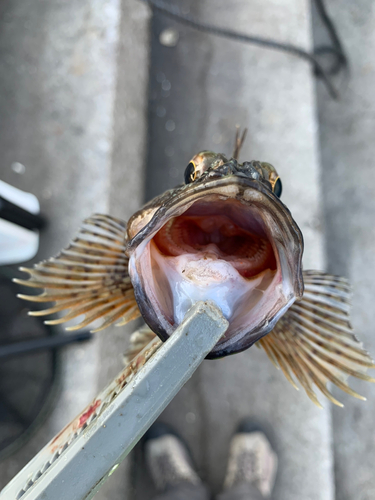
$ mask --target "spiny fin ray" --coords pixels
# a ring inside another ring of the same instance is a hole
[[[96,214],[85,220],[81,229],[70,245],[56,257],[35,265],[33,269],[19,268],[30,276],[28,280],[16,279],[14,281],[25,287],[40,288],[44,290],[41,295],[29,295],[19,294],[20,298],[36,303],[55,302],[53,306],[45,309],[31,312],[32,316],[41,316],[61,312],[66,313],[63,317],[46,321],[47,324],[60,324],[83,315],[82,322],[66,329],[71,330],[77,330],[99,320],[103,323],[93,331],[98,331],[109,326],[114,323],[124,324],[140,316],[140,312],[136,303],[134,293],[128,273],[128,259],[125,253],[127,241],[126,224],[120,220],[106,215]]]
[[[157,336],[147,325],[143,325],[141,328],[132,333],[130,340],[129,345],[127,349],[123,355],[124,363],[127,364],[144,349],[144,347],[150,343]]]
[[[375,368],[373,360],[354,335],[349,319],[351,290],[347,279],[315,271],[306,271],[303,273],[305,288],[305,292],[301,301],[295,303],[278,322],[270,333],[258,341],[274,365],[282,370],[289,382],[296,386],[291,374],[302,386],[310,398],[317,406],[321,406],[313,389],[313,384],[333,403],[339,406],[343,406],[328,390],[327,383],[331,382],[347,393],[354,397],[365,400],[365,398],[350,388],[347,382],[348,375],[374,383],[375,379],[366,374],[367,368]]]

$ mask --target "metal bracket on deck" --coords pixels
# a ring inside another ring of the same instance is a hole
[[[195,371],[206,356],[226,331],[228,324],[219,309],[212,302],[198,302],[186,315],[183,322],[164,345],[158,338],[151,341],[93,402],[38,453],[0,493],[0,500],[80,500],[92,498],[105,481],[117,467]]]

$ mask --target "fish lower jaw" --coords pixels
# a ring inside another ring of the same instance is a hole
[[[174,320],[176,324],[180,324],[186,313],[198,300],[211,300],[221,309],[226,319],[231,320],[238,309],[245,303],[254,307],[261,299],[264,293],[261,286],[264,280],[270,281],[274,273],[269,270],[261,273],[252,279],[244,279],[230,263],[217,257],[215,254],[206,253],[201,256],[194,254],[186,254],[179,256],[166,258],[161,256],[159,264],[168,283],[172,299]]]

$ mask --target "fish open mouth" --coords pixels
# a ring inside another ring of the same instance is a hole
[[[240,320],[243,313],[241,305],[246,303],[249,311],[258,304],[277,273],[277,262],[275,254],[262,222],[255,210],[250,208],[244,209],[237,200],[225,201],[216,200],[214,196],[209,199],[196,202],[183,214],[168,221],[150,242],[150,259],[154,277],[155,295],[165,314],[173,324],[182,321],[188,309],[198,300],[214,300],[222,310],[227,319]]]
[[[182,321],[186,313],[194,303],[200,300],[213,300],[230,323],[226,334],[215,347],[210,356],[215,357],[245,349],[270,330],[275,322],[296,297],[285,252],[285,248],[273,214],[265,210],[259,192],[252,190],[255,200],[246,200],[214,193],[199,197],[185,205],[184,210],[171,211],[160,226],[150,233],[131,255],[129,269],[138,303],[144,317],[151,327],[161,338],[166,339]]]

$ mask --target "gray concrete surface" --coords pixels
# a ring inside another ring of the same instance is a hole
[[[1,4],[0,42],[2,58],[0,104],[1,123],[0,128],[1,178],[8,183],[38,195],[43,213],[48,217],[49,227],[41,234],[41,247],[35,261],[55,254],[68,243],[83,219],[94,212],[107,212],[127,218],[139,203],[141,198],[145,100],[147,57],[147,8],[138,2],[117,0],[74,2],[33,0],[32,2],[6,1]],[[66,348],[62,354],[63,368],[61,394],[55,409],[45,424],[27,445],[0,465],[0,488],[8,482],[36,452],[83,408],[121,365],[120,353],[126,348],[126,335],[111,336],[109,332],[89,344]],[[124,483],[121,476],[115,476],[108,489],[99,494],[98,498],[123,498]],[[14,161],[25,165],[24,175],[19,175],[12,168]],[[111,490],[116,484],[121,494],[116,497]],[[124,150],[129,161],[123,161]]]
[[[273,163],[280,173],[284,187],[283,200],[288,205],[304,232],[306,247],[305,268],[324,268],[321,227],[317,146],[317,128],[313,78],[310,67],[304,62],[291,56],[210,36],[178,25],[158,14],[152,22],[152,45],[150,79],[149,146],[146,179],[148,198],[182,181],[184,169],[194,153],[206,148],[231,154],[236,124],[249,127],[248,137],[241,155],[242,159],[257,159]],[[272,427],[280,458],[280,469],[274,497],[285,500],[298,499],[334,499],[331,445],[330,410],[327,402],[324,410],[318,410],[302,392],[296,392],[260,351],[253,347],[247,352],[221,360],[205,362],[190,382],[173,401],[161,418],[176,427],[191,447],[201,474],[215,492],[220,490],[225,472],[229,440],[240,418],[249,415]],[[216,2],[213,10],[211,2],[184,2],[183,7],[199,18],[241,31],[295,43],[309,48],[312,43],[308,3],[290,0],[281,2],[242,1],[236,0],[230,6],[225,2]],[[152,491],[138,456],[137,500],[150,499]],[[160,32],[172,26],[179,31],[179,42],[175,48],[162,46],[159,42]]]
[[[306,245],[305,268],[324,268],[349,277],[355,286],[353,325],[374,355],[372,298],[374,289],[372,264],[374,204],[372,181],[374,118],[374,37],[375,7],[370,0],[354,3],[333,1],[329,4],[351,60],[351,79],[340,82],[342,101],[332,102],[322,84],[317,86],[319,137],[323,170],[319,172],[315,84],[308,64],[285,54],[218,39],[183,27],[159,15],[153,18],[151,36],[152,50],[150,71],[147,75],[149,8],[135,0],[86,0],[82,2],[6,0],[1,3],[0,47],[2,56],[0,104],[0,175],[6,182],[37,194],[51,223],[43,234],[38,259],[49,257],[66,244],[82,219],[94,211],[106,211],[125,220],[140,204],[145,184],[148,198],[181,181],[184,168],[195,151],[205,148],[231,153],[235,124],[250,128],[241,159],[260,159],[276,165],[284,183],[283,198],[303,230]],[[280,459],[280,469],[274,497],[281,500],[368,500],[375,497],[375,478],[372,465],[375,458],[374,423],[375,387],[353,380],[352,385],[369,399],[366,403],[339,394],[346,408],[318,411],[301,390],[298,394],[260,351],[254,349],[223,360],[206,362],[165,411],[163,419],[176,427],[189,443],[202,475],[217,492],[220,488],[225,468],[228,442],[239,418],[250,414],[272,428]],[[57,406],[45,425],[23,449],[0,464],[0,488],[105,385],[121,367],[120,354],[125,348],[130,328],[105,330],[92,344],[64,349],[62,391]],[[296,0],[245,1],[217,2],[186,0],[180,3],[184,11],[232,28],[311,47],[310,4]],[[125,461],[97,495],[99,500],[148,500],[153,491],[138,449],[132,461]],[[159,37],[164,28],[173,26],[180,33],[177,47],[160,46]],[[314,20],[314,35],[316,44],[325,38]],[[11,167],[14,162],[25,164],[25,174],[19,175]],[[149,75],[148,128],[146,132],[146,84]]]
[[[375,276],[373,250],[375,246],[375,199],[374,195],[375,175],[374,164],[375,102],[374,98],[375,80],[375,4],[370,0],[363,0],[354,3],[349,1],[339,2],[335,0],[329,3],[329,10],[335,21],[350,61],[350,73],[348,78],[335,80],[341,91],[341,98],[337,103],[329,100],[322,86],[318,85],[317,99],[319,112],[320,138],[322,169],[322,187],[326,237],[327,264],[329,271],[347,276],[354,286],[352,318],[353,327],[369,351],[375,356],[374,316]],[[334,444],[336,499],[341,500],[369,500],[375,498],[375,476],[374,472],[375,454],[375,386],[352,380],[352,385],[369,400],[363,403],[340,393],[345,409],[334,408],[332,418]],[[315,23],[315,43],[324,42],[324,36],[319,26]]]

